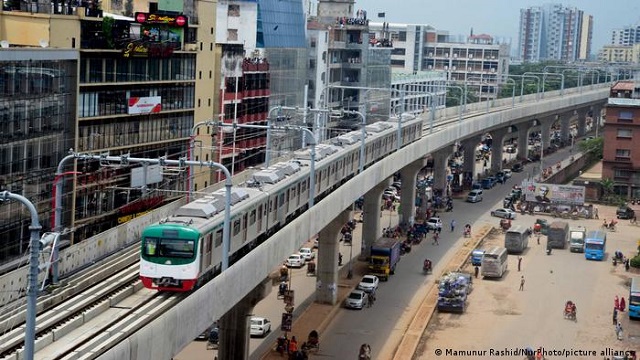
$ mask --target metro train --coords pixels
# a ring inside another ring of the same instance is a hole
[[[215,276],[221,268],[225,190],[221,189],[178,208],[171,216],[146,227],[141,234],[140,278],[146,288],[178,292],[191,291]],[[310,148],[295,152],[292,160],[276,164],[252,174],[252,178],[240,187],[232,188],[229,265],[232,264],[291,220],[308,208],[310,168]],[[316,145],[315,180],[315,199],[319,200],[358,173],[359,166],[362,131],[356,130]],[[397,127],[401,126],[401,147],[422,138],[423,122],[414,116],[403,113],[400,122],[387,121],[377,122],[366,126],[364,166],[370,165],[397,150]]]

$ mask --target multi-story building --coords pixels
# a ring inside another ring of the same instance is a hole
[[[392,45],[391,56],[391,66],[395,70],[411,73],[414,72],[424,71],[423,65],[425,61],[426,55],[423,50],[426,44],[429,40],[431,34],[436,34],[437,30],[432,25],[407,24],[389,23],[371,22],[369,25],[369,34],[370,38],[375,44],[380,43],[388,43]]]
[[[77,103],[66,100],[71,108],[70,114],[65,114],[64,128],[69,130],[70,148],[80,152],[152,158],[166,157],[170,159],[186,158],[189,154],[190,135],[195,122],[212,119],[214,97],[213,72],[216,62],[214,54],[215,5],[206,1],[186,1],[182,3],[171,3],[171,10],[166,10],[152,2],[147,11],[135,14],[134,18],[106,14],[112,2],[103,4],[106,9],[65,7],[52,16],[51,9],[38,3],[28,12],[18,10],[0,12],[0,27],[9,46],[32,47],[35,54],[41,46],[72,51],[77,54],[76,67],[68,71],[79,76],[77,82],[71,81],[68,92],[77,94]],[[170,169],[149,166],[148,184],[141,184],[135,164],[105,164],[98,161],[77,161],[66,166],[68,182],[64,192],[73,194],[73,199],[60,205],[63,210],[62,226],[71,228],[76,241],[105,230],[142,213],[186,191],[186,179],[191,175],[188,168]],[[52,177],[56,166],[65,154],[63,150],[48,150],[43,146],[40,151],[49,153],[53,167],[46,176]],[[208,185],[208,177],[196,178],[195,188]],[[49,81],[41,76],[30,78],[34,86]],[[198,12],[213,15],[199,18]],[[47,106],[34,101],[33,107]],[[23,161],[27,161],[30,153],[25,153]]]
[[[593,18],[581,10],[574,8],[565,7],[560,4],[547,4],[542,6],[538,6],[521,9],[519,29],[519,57],[526,62],[536,62],[546,60],[570,61],[583,60],[588,60],[591,50]]]
[[[309,17],[307,25],[309,49],[309,64],[312,69],[308,75],[309,97],[316,108],[325,108],[339,110],[351,110],[365,114],[367,123],[375,122],[389,115],[391,74],[390,66],[391,52],[390,44],[378,43],[374,44],[369,41],[368,19],[364,10],[354,10],[354,0],[341,0],[337,1],[319,0],[316,16]],[[330,116],[326,114],[318,120],[319,128],[327,131],[318,137],[332,136],[359,126],[363,120],[356,114],[347,114],[340,116]]]
[[[625,26],[624,28],[612,30],[611,44],[614,45],[626,46],[630,46],[640,42],[640,25],[636,25],[632,26]]]
[[[629,45],[606,45],[602,48],[598,54],[598,61],[608,63],[631,64],[638,64],[640,61],[640,42],[639,44]]]
[[[77,49],[27,48],[8,47],[16,40],[12,37],[6,37],[0,52],[0,189],[24,196],[34,204],[44,229],[51,229],[51,197],[55,171],[59,162],[74,145],[76,128],[74,121],[76,112],[78,53]],[[13,201],[0,204],[0,261],[20,255],[27,249],[29,243],[31,216],[23,204]],[[0,13],[0,27],[24,21],[24,17],[9,17]],[[56,46],[61,39],[53,39],[50,44]],[[40,42],[37,36],[33,41]],[[65,200],[70,203],[68,195]]]
[[[474,93],[481,100],[497,98],[500,87],[508,76],[510,47],[508,43],[494,43],[491,36],[484,34],[470,35],[466,43],[434,42],[428,42],[424,51],[426,55],[424,69],[428,71],[445,71],[448,81],[464,83],[470,92]]]
[[[630,198],[640,198],[640,148],[635,144],[640,137],[640,83],[632,81],[618,81],[611,87],[610,94],[606,108],[606,120],[604,124],[604,143],[602,179],[613,179],[615,193]]]
[[[443,72],[420,72],[404,73],[393,71],[392,78],[391,88],[396,89],[393,93],[391,100],[391,105],[392,113],[408,112],[416,114],[440,108],[446,104],[447,90],[446,86],[447,82],[446,74]]]
[[[266,125],[269,99],[269,62],[256,49],[256,42],[258,11],[258,3],[254,0],[219,1],[217,7],[216,46],[220,48],[221,55],[220,70],[216,75],[220,98],[216,102],[221,121],[228,123]],[[243,170],[247,167],[263,163],[266,146],[266,130],[240,128],[235,130],[229,129],[213,129],[214,137],[214,147],[206,152],[211,154],[212,158],[226,166],[232,174]],[[221,180],[220,172],[215,180]]]

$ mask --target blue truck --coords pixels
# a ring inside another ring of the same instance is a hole
[[[369,272],[374,275],[378,276],[382,280],[387,281],[391,275],[395,274],[395,269],[400,259],[400,254],[401,242],[395,239],[389,238],[380,238],[371,247],[371,253],[369,267]]]

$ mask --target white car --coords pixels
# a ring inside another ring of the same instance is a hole
[[[440,218],[438,217],[432,217],[427,221],[426,226],[428,230],[442,229],[442,222]]]
[[[377,276],[373,275],[364,275],[364,276],[359,284],[358,283],[357,289],[362,290],[368,293],[374,292],[377,290],[379,283],[379,279]]]
[[[360,290],[353,290],[345,300],[344,304],[346,308],[357,309],[363,309],[367,303],[368,299],[367,295],[364,291]]]
[[[512,177],[512,171],[509,169],[504,169],[502,170],[504,174],[504,176],[507,180],[508,179]]]
[[[299,249],[299,254],[303,256],[305,260],[306,261],[310,261],[314,259],[315,258],[315,254],[311,248],[306,247]]]
[[[300,268],[304,266],[306,262],[304,257],[300,254],[291,254],[286,261],[286,266],[289,267],[296,267]]]
[[[513,210],[502,208],[500,208],[495,210],[491,211],[491,216],[500,217],[500,218],[509,219],[514,219],[516,218],[516,214]]]
[[[271,330],[271,324],[269,319],[261,317],[251,317],[250,322],[250,336],[256,336],[263,337],[267,335]]]

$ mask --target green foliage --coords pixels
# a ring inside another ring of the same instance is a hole
[[[589,140],[583,140],[577,143],[579,150],[584,153],[589,155],[592,160],[601,159],[603,155],[604,140],[603,136]]]
[[[113,27],[115,23],[115,19],[107,16],[103,18],[102,23],[102,32],[108,47],[108,48],[113,49],[115,46],[113,32]]]
[[[461,98],[464,102],[464,96],[459,88],[452,87],[447,88],[447,93],[446,106],[448,107],[461,105],[460,102]],[[479,101],[477,97],[472,93],[472,89],[468,89],[466,99],[466,103],[473,103]],[[458,85],[462,88],[464,88],[464,84]]]
[[[630,259],[630,265],[631,267],[640,268],[640,255],[638,255]]]
[[[134,16],[133,11],[134,7],[133,0],[126,0],[124,5],[125,11],[125,16],[132,17]]]

